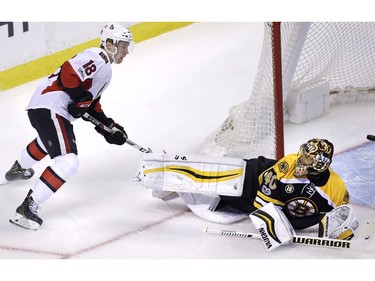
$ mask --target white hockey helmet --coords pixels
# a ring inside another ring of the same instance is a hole
[[[129,43],[128,49],[129,53],[131,53],[134,47],[133,35],[129,29],[115,23],[109,23],[102,28],[100,34],[100,38],[101,44],[112,58],[115,63],[120,63],[115,58],[115,56],[117,52],[117,47],[119,42],[122,41]],[[111,40],[115,48],[114,52],[109,51],[106,46],[106,44],[107,40]]]
[[[118,24],[114,23],[110,23],[106,25],[101,29],[100,36],[101,44],[105,44],[107,40],[108,39],[112,39],[115,46],[117,46],[118,42],[121,41],[131,43],[133,39],[133,36],[130,30]]]

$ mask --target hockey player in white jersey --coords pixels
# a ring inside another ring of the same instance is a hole
[[[109,86],[112,76],[111,63],[121,63],[134,45],[133,37],[130,30],[118,24],[112,23],[103,27],[100,34],[101,45],[83,51],[65,62],[51,75],[45,78],[37,87],[26,109],[31,124],[37,132],[37,137],[27,145],[5,176],[7,181],[24,180],[30,179],[34,173],[32,166],[48,155],[54,160],[53,164],[45,169],[36,183],[30,190],[23,202],[16,210],[15,216],[9,221],[24,228],[37,230],[44,221],[38,215],[39,206],[46,201],[72,176],[78,171],[79,165],[78,152],[72,122],[81,117],[87,112],[112,130],[112,134],[96,126],[95,130],[104,136],[105,140],[110,144],[123,145],[127,139],[127,135],[123,127],[110,118],[106,116],[101,107],[100,101],[102,94]]]

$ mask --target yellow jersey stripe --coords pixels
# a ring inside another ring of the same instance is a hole
[[[268,203],[271,202],[278,206],[282,207],[286,204],[284,202],[274,199],[263,194],[262,192],[258,191],[257,193],[257,197],[261,197],[260,198]],[[254,205],[255,207],[255,204]]]
[[[146,170],[144,172],[145,175],[151,173],[157,173],[170,172],[184,175],[185,176],[196,182],[222,182],[234,179],[243,176],[243,168],[225,171],[213,171],[215,172],[207,171],[203,171],[189,167],[183,166],[168,166],[164,167]]]

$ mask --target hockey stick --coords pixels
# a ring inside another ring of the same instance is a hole
[[[106,126],[98,120],[86,112],[83,116],[85,118],[95,125],[110,133],[112,133],[112,130],[108,127]],[[131,146],[132,146],[142,152],[147,153],[152,153],[152,151],[150,148],[146,149],[133,142],[128,139],[127,138],[126,143]]]
[[[342,240],[332,239],[317,237],[294,235],[291,243],[299,245],[312,246],[317,246],[326,248],[330,248],[349,249],[365,244],[365,247],[369,245],[375,231],[375,224],[367,220],[361,225],[361,229],[359,231],[358,238],[355,240]],[[228,230],[224,230],[209,228],[205,228],[204,232],[211,234],[236,237],[241,237],[250,238],[261,239],[261,235],[254,233],[248,233],[236,231]]]
[[[367,135],[367,139],[371,141],[375,141],[375,135],[369,135],[371,134]]]

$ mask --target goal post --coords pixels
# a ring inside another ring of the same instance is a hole
[[[283,103],[282,80],[282,63],[281,40],[281,22],[274,22],[272,25],[272,42],[273,68],[273,80],[274,88],[273,86],[274,100],[274,106],[275,114],[274,118],[275,122],[275,142],[276,142],[274,155],[276,159],[281,159],[284,155],[284,130]]]
[[[284,122],[306,123],[315,118],[329,114],[330,107],[335,104],[360,100],[375,100],[375,77],[373,73],[375,68],[375,22],[283,22],[281,23],[265,23],[261,54],[253,88],[248,100],[231,108],[228,116],[221,126],[207,137],[201,146],[200,152],[204,154],[229,157],[252,158],[261,155],[266,157],[280,159],[284,153]]]

